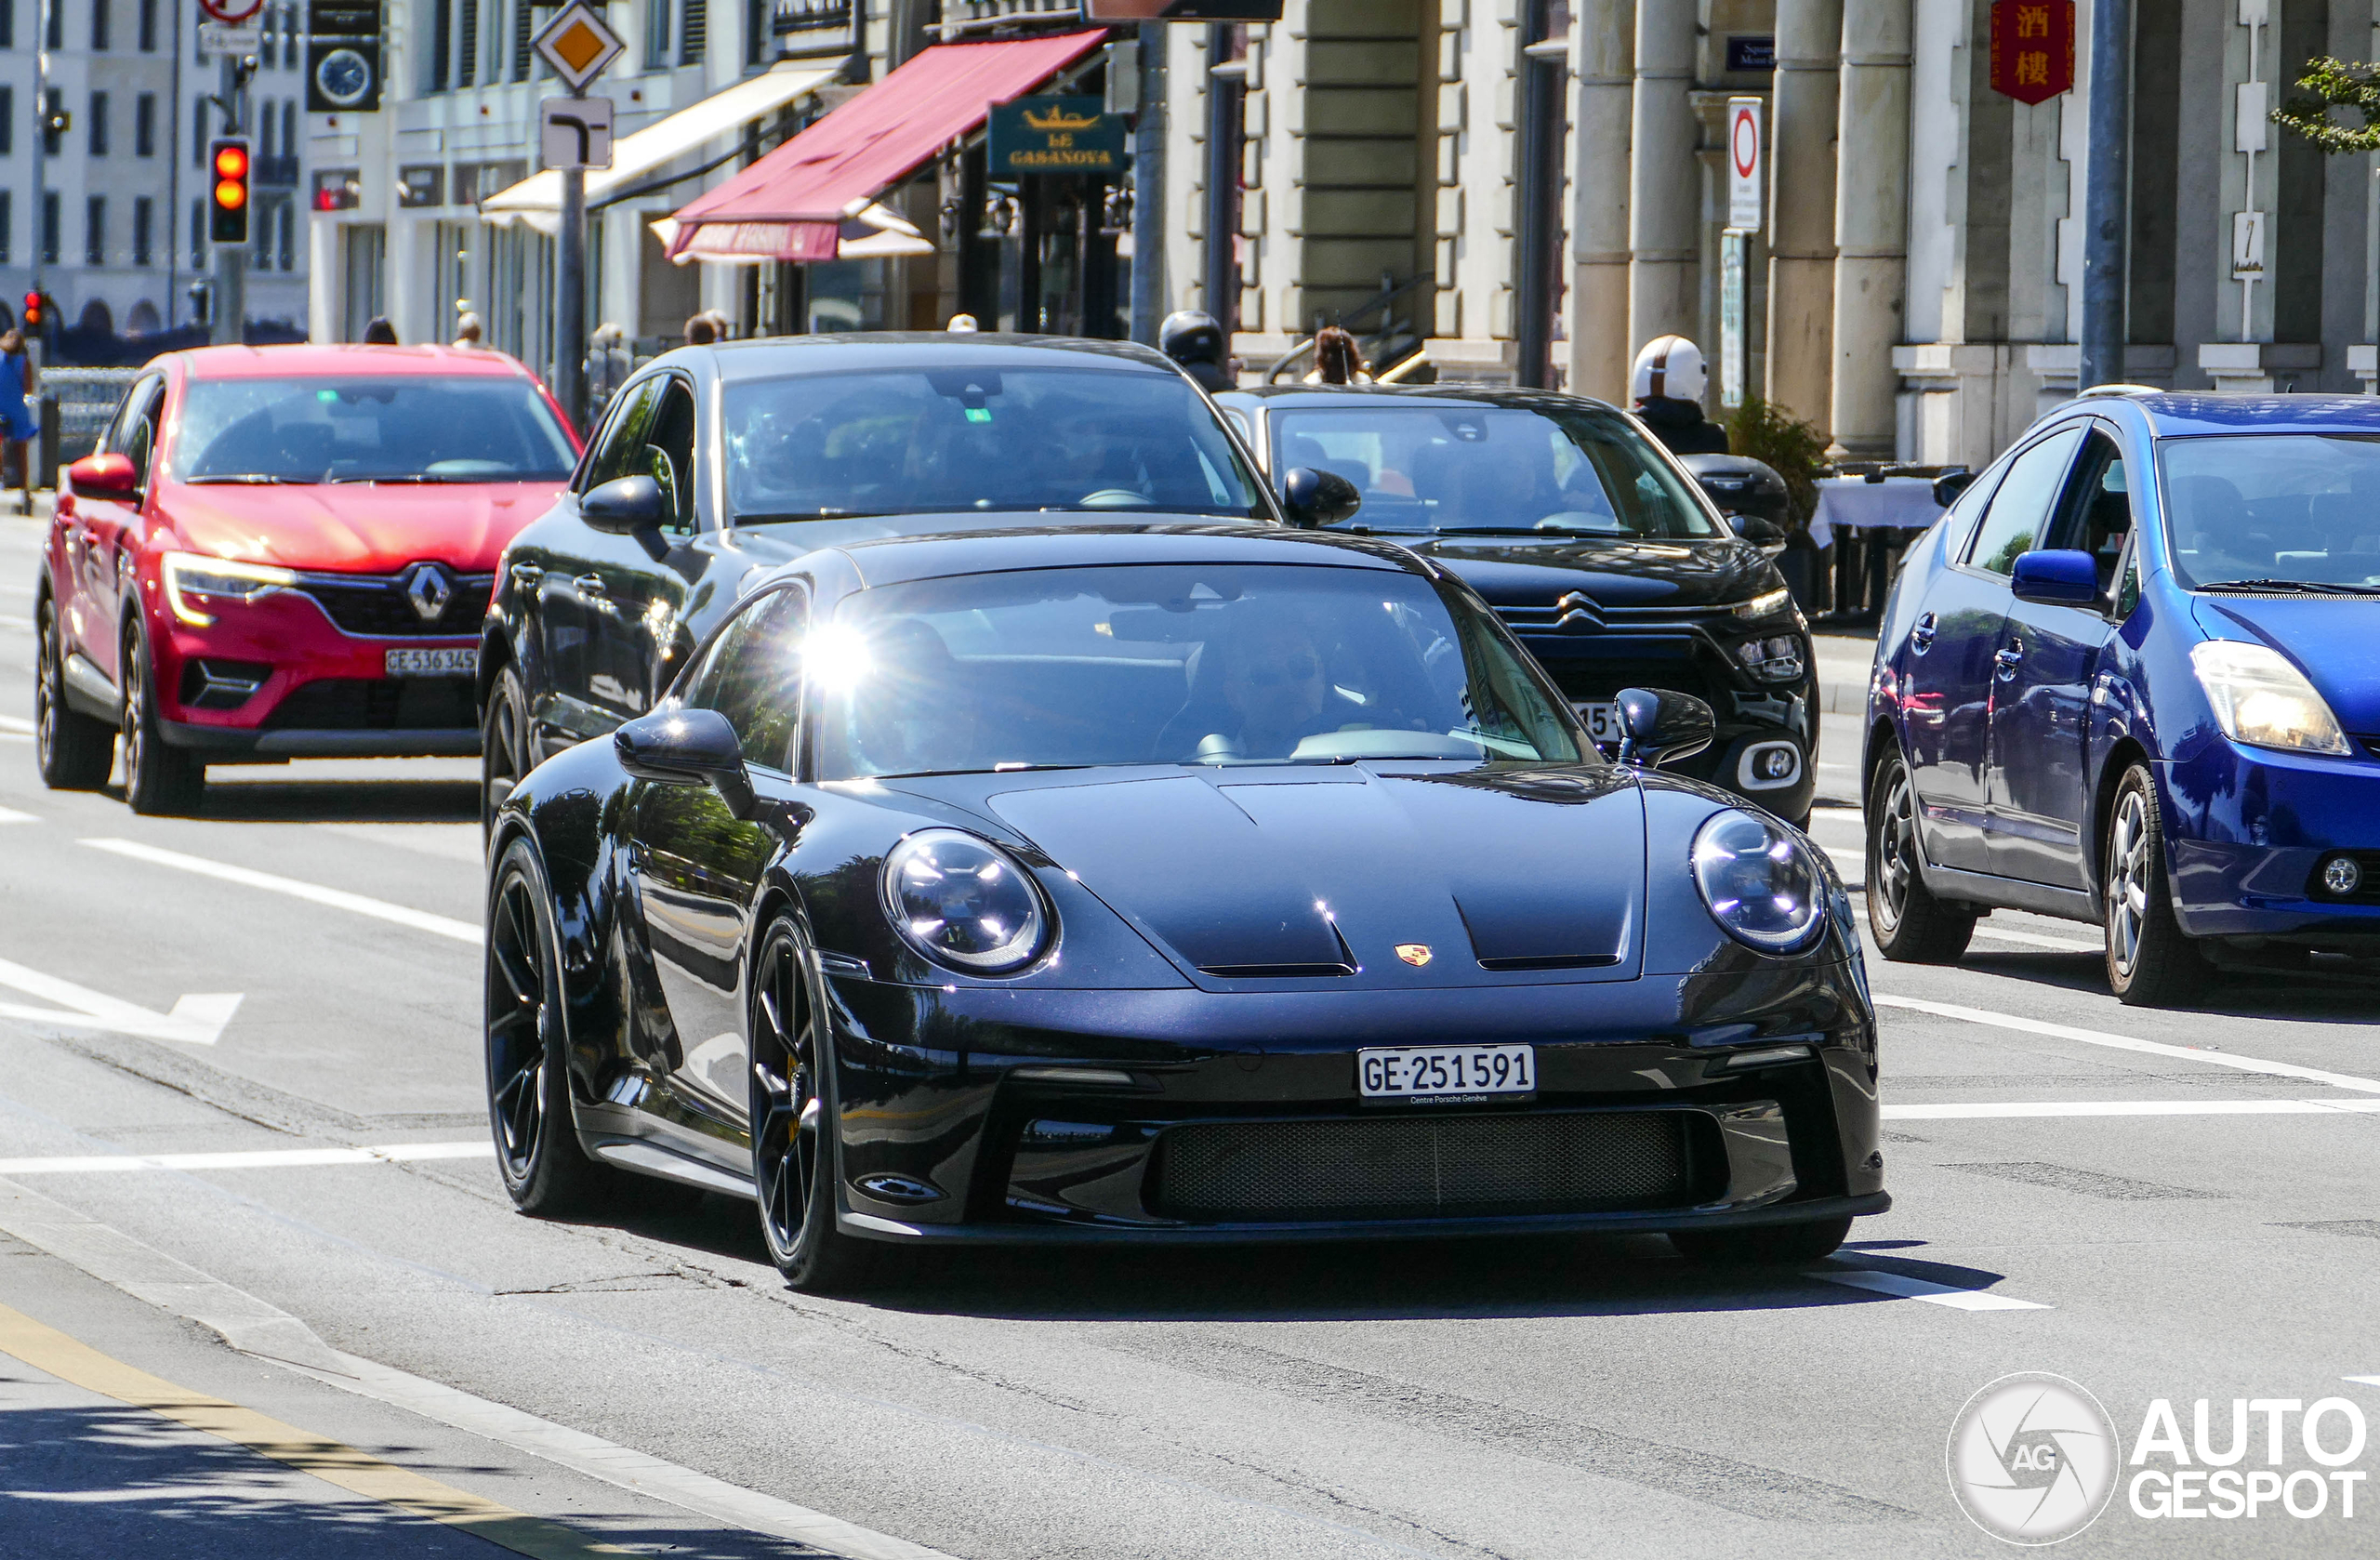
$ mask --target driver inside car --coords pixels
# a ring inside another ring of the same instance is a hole
[[[1236,730],[1219,734],[1230,741],[1232,756],[1254,759],[1288,759],[1303,739],[1342,727],[1337,704],[1350,716],[1358,712],[1329,684],[1324,655],[1305,624],[1293,615],[1242,610],[1248,614],[1236,629],[1222,639],[1223,702],[1236,721]]]

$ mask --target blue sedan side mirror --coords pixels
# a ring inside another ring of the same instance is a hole
[[[2086,551],[2068,549],[2037,549],[2021,554],[2016,562],[2012,586],[2016,599],[2034,603],[2090,606],[2098,601],[2101,591],[2096,558]]]

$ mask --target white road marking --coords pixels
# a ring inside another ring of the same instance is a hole
[[[0,731],[16,733],[29,735],[36,734],[36,725],[32,720],[20,717],[0,715]]]
[[[2380,1113],[2380,1099],[2305,1100],[2270,1100],[2104,1101],[1937,1104],[1882,1106],[1881,1115],[1884,1120],[1929,1120],[2130,1117],[2304,1115],[2364,1115]]]
[[[40,821],[35,815],[0,807],[0,825],[36,823]]]
[[[119,839],[86,839],[79,842],[126,857],[286,895],[476,945],[483,942],[483,929],[478,925],[325,886]]]
[[[2172,1045],[1977,1009],[1878,993],[1873,998],[1875,1004],[2016,1031],[2148,1054],[2175,1058],[2270,1076],[2294,1077],[2361,1092],[2380,1093],[2380,1080],[2197,1048]]]
[[[8,616],[0,616],[0,628],[11,629],[28,632],[32,631],[33,625],[30,619]]]
[[[2343,1380],[2360,1384],[2380,1386],[2380,1375],[2349,1375],[2342,1378]]]
[[[0,985],[60,1006],[46,1009],[0,1002],[0,1018],[80,1028],[92,1028],[199,1045],[215,1045],[243,999],[241,994],[184,995],[165,1015],[14,963],[0,959]]]
[[[1807,1269],[1805,1276],[1898,1298],[1917,1300],[1966,1311],[2013,1311],[2050,1309],[2048,1305],[1976,1289],[1960,1289],[1883,1270],[1839,1265]]]
[[[0,1176],[71,1173],[115,1173],[155,1170],[197,1171],[275,1168],[298,1168],[490,1157],[496,1153],[492,1140],[337,1148],[175,1153],[145,1155],[83,1155],[0,1159]]]

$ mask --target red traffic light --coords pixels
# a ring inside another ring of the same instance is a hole
[[[221,245],[243,245],[249,242],[250,176],[252,165],[249,143],[244,137],[215,140],[209,147],[208,165],[213,173],[208,236],[211,243]]]
[[[29,292],[23,297],[22,324],[27,328],[38,328],[43,323],[42,295],[37,292]]]
[[[249,156],[245,145],[239,143],[222,143],[216,148],[213,162],[216,174],[220,180],[243,180],[249,171]]]

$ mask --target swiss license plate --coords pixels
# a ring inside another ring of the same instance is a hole
[[[1359,1096],[1367,1100],[1435,1100],[1532,1094],[1538,1088],[1532,1046],[1509,1044],[1367,1049],[1357,1052]]]
[[[461,677],[476,675],[478,650],[474,647],[419,649],[414,648],[390,649],[386,652],[385,675],[389,677]]]
[[[1621,738],[1625,731],[1616,701],[1578,702],[1574,707],[1586,724],[1591,738],[1598,744],[1617,744]]]

